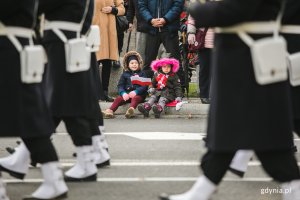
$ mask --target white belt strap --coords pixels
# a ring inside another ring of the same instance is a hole
[[[277,22],[275,21],[272,21],[268,22],[254,22],[242,23],[234,26],[222,28],[223,27],[217,27],[215,30],[216,33],[231,33],[244,32],[252,34],[268,34],[273,33],[279,29],[279,26]]]
[[[44,31],[45,30],[59,29],[69,31],[80,32],[81,28],[80,24],[78,23],[69,22],[65,21],[51,21],[51,22],[46,20],[45,23]]]
[[[292,34],[300,34],[300,25],[283,25],[280,30],[281,33]]]
[[[16,37],[20,37],[29,39],[31,45],[32,44],[33,44],[32,38],[34,34],[33,30],[28,28],[18,27],[7,27],[0,23],[0,35],[3,35],[8,37],[8,38],[13,44],[19,52],[21,52],[23,47],[22,46],[19,41],[18,41]]]
[[[77,23],[70,22],[64,21],[49,21],[45,20],[45,25],[44,30],[52,30],[65,44],[68,40],[67,37],[65,35],[61,30],[70,31],[76,32],[78,37],[80,34],[81,28],[81,24]]]

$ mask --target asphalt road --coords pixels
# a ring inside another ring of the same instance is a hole
[[[183,192],[190,188],[196,178],[202,173],[199,169],[199,159],[205,152],[204,144],[202,140],[206,125],[205,118],[198,118],[196,119],[136,119],[132,120],[122,119],[117,119],[105,120],[106,128],[106,134],[112,159],[110,167],[99,169],[98,174],[98,181],[91,183],[68,183],[69,189],[68,200],[157,200],[158,195],[163,192],[172,193],[178,193]],[[243,180],[228,172],[218,190],[211,200],[274,200],[281,199],[280,194],[263,194],[262,189],[270,188],[275,189],[280,186],[271,180],[263,171],[259,162],[254,158],[249,164],[248,170]],[[11,200],[20,200],[24,194],[29,194],[35,190],[42,181],[39,168],[30,168],[29,172],[24,181],[19,181],[3,173]],[[69,136],[65,133],[65,129],[62,124],[58,129],[58,133],[53,136],[53,141],[60,156],[63,169],[66,170],[76,161],[72,156],[74,149]],[[15,145],[16,138],[1,139],[0,144],[0,156],[7,155],[5,147],[9,145]],[[296,143],[300,150],[300,143],[297,138]],[[298,161],[300,157],[297,153]]]

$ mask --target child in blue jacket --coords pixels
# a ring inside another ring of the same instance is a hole
[[[115,99],[110,108],[105,110],[103,113],[105,118],[114,118],[114,113],[118,108],[120,106],[125,104],[130,103],[130,106],[125,115],[126,118],[130,118],[134,117],[134,111],[138,105],[140,103],[144,102],[147,94],[147,90],[148,86],[152,81],[147,79],[145,74],[141,70],[143,63],[142,59],[139,53],[135,51],[130,51],[124,55],[123,63],[124,71],[120,78],[118,84],[118,88],[119,96]]]

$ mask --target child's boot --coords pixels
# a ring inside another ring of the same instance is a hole
[[[142,105],[141,103],[138,107],[138,109],[144,116],[145,117],[149,117],[149,112],[151,109],[151,105],[149,103],[145,103]]]
[[[106,110],[101,113],[103,113],[103,117],[107,119],[114,118],[114,114],[112,110],[110,109],[106,109]]]
[[[134,116],[134,109],[135,108],[131,107],[126,111],[125,117],[129,119],[129,118],[133,118]]]
[[[153,107],[153,111],[155,116],[155,118],[160,118],[160,115],[163,110],[162,106],[161,106],[157,104],[158,105],[154,105]]]

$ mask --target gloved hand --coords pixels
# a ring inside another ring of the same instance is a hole
[[[132,91],[129,93],[129,97],[132,98],[136,96],[136,92],[135,91]]]
[[[154,94],[156,90],[155,88],[149,88],[148,91],[149,94]]]
[[[188,44],[194,44],[195,42],[195,37],[196,39],[195,34],[191,33],[189,34],[188,35]]]
[[[130,100],[128,99],[130,98],[129,95],[126,93],[124,93],[122,96],[124,101]]]
[[[175,101],[178,102],[182,102],[182,97],[176,97]]]

